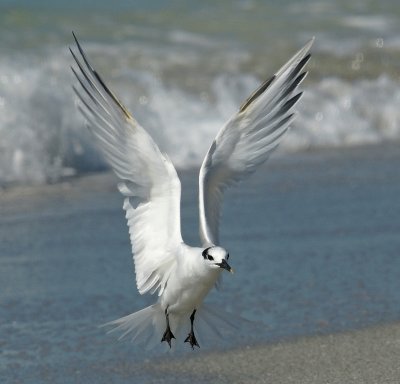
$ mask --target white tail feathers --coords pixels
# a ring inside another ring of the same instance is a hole
[[[165,312],[158,303],[131,314],[103,325],[113,327],[108,333],[120,332],[119,340],[125,338],[129,338],[134,344],[145,346],[148,350],[161,345],[169,351],[167,343],[160,343],[166,327],[166,323]],[[245,320],[239,317],[223,311],[219,308],[214,308],[209,305],[203,304],[196,312],[194,324],[194,331],[199,342],[200,346],[215,346],[217,342],[236,330]],[[190,329],[190,313],[179,315],[170,313],[169,319],[171,330],[177,339],[172,341],[172,348],[185,346],[189,349],[189,345],[185,344],[184,341]]]
[[[145,345],[150,349],[160,344],[162,336],[165,330],[166,323],[164,311],[158,303],[131,314],[105,324],[102,326],[110,326],[114,327],[107,333],[120,332],[119,340],[129,337],[131,341],[141,345]]]

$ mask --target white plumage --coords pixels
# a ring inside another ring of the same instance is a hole
[[[158,300],[154,305],[110,323],[123,332],[121,337],[129,335],[135,340],[152,344],[166,341],[171,347],[171,341],[187,331],[188,335],[184,341],[189,342],[192,348],[199,345],[194,332],[194,324],[207,323],[212,328],[227,321],[227,315],[215,313],[204,305],[203,299],[218,281],[222,269],[232,270],[227,262],[230,254],[219,245],[218,227],[224,189],[246,177],[265,161],[282,139],[294,117],[293,108],[301,96],[296,89],[307,73],[302,71],[309,58],[313,38],[271,78],[252,94],[241,107],[238,113],[230,119],[217,135],[204,159],[199,176],[199,202],[201,247],[190,247],[184,243],[181,236],[180,213],[181,184],[175,169],[167,155],[161,152],[149,134],[143,129],[111,91],[91,65],[74,35],[80,58],[72,49],[71,51],[79,70],[72,68],[79,84],[75,91],[81,101],[79,108],[105,157],[120,180],[118,188],[125,198],[124,203],[134,258],[137,288],[141,294],[149,292],[158,294]]]

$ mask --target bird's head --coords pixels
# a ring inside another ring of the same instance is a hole
[[[203,250],[202,255],[206,263],[212,268],[221,268],[225,269],[233,274],[234,271],[227,262],[229,258],[229,254],[227,250],[221,247],[217,246],[212,246]]]

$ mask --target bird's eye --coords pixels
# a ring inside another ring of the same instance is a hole
[[[209,255],[206,256],[208,256],[208,260],[214,260],[213,256]]]
[[[209,248],[204,249],[202,253],[203,258],[206,259],[208,256],[208,250],[212,247],[207,247]]]
[[[229,258],[229,252],[226,257],[226,260],[230,259]]]

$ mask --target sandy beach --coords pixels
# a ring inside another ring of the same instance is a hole
[[[205,354],[188,358],[184,360],[176,359],[161,362],[157,364],[149,362],[140,367],[140,371],[152,371],[154,379],[148,383],[163,383],[182,382],[201,383],[234,383],[303,384],[398,384],[400,380],[400,323],[378,326],[358,331],[302,338],[293,341],[274,344],[237,349],[226,352]],[[130,373],[134,378],[138,373],[138,367],[121,367],[126,374]]]

